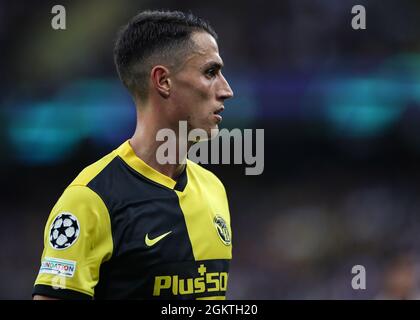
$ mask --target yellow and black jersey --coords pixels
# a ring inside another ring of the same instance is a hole
[[[129,299],[210,299],[225,298],[228,278],[229,264],[232,254],[230,218],[226,192],[220,180],[211,172],[188,160],[186,168],[176,181],[156,171],[136,156],[128,140],[118,148],[95,163],[85,168],[63,193],[50,214],[44,232],[44,246],[39,273],[35,282],[33,294],[62,298]]]

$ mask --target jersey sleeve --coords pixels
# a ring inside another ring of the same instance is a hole
[[[77,299],[90,298],[94,296],[95,287],[99,280],[99,272],[101,264],[111,258],[113,247],[110,218],[107,207],[99,196],[92,190],[86,186],[77,186],[69,186],[64,192],[52,210],[47,221],[44,232],[44,248],[41,260],[41,266],[34,287],[33,295],[43,295],[63,299]]]

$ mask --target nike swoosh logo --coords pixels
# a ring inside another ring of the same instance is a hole
[[[157,237],[153,239],[150,239],[148,235],[149,234],[146,234],[145,239],[145,244],[150,247],[154,245],[161,240],[171,233],[173,231],[170,231]]]

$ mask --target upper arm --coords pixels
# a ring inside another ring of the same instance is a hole
[[[100,265],[111,257],[113,248],[109,213],[104,203],[96,193],[86,186],[70,186],[65,191],[52,210],[45,227],[44,234],[44,246],[39,273],[36,280],[33,293],[35,298],[49,297],[82,299],[94,297],[94,289],[99,280],[99,273]]]

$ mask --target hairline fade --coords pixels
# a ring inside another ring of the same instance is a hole
[[[161,64],[170,67],[174,67],[180,64],[187,53],[191,52],[194,48],[194,44],[192,40],[192,34],[196,32],[207,32],[217,40],[217,34],[208,22],[190,13],[184,13],[180,11],[160,11],[145,11],[141,12],[132,18],[126,25],[121,28],[114,46],[114,60],[118,74],[121,80],[133,96],[143,99],[147,99],[149,75],[154,65]]]

